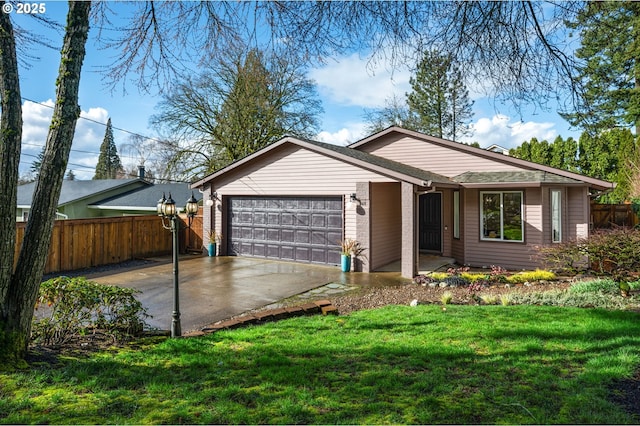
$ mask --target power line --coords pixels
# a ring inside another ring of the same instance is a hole
[[[149,140],[160,143],[164,142],[160,140],[155,138],[142,135],[138,133],[121,128],[112,125],[113,129]],[[28,101],[45,107],[50,109],[54,109],[54,107],[25,97],[21,97],[23,101]],[[105,123],[86,117],[81,116],[78,118],[101,125],[106,127],[106,123]]]

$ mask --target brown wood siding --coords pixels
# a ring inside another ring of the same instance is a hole
[[[402,246],[401,241],[402,226],[401,221],[401,204],[400,183],[377,183],[371,185],[371,234],[372,247],[370,257],[371,266],[373,270],[389,263],[400,259]]]
[[[480,229],[479,196],[480,190],[474,189],[465,189],[464,229],[465,249],[464,264],[476,267],[487,267],[495,265],[515,270],[534,268],[538,266],[533,257],[535,253],[532,246],[540,244],[542,237],[541,233],[542,219],[540,188],[530,188],[523,191],[525,207],[524,217],[525,223],[525,243],[484,241],[480,240]]]
[[[522,170],[518,167],[492,159],[477,156],[470,153],[457,150],[432,143],[407,137],[400,138],[383,138],[379,141],[375,141],[364,145],[361,149],[372,154],[425,170],[451,177],[469,171],[505,171]]]

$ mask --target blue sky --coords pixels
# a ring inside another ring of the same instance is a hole
[[[156,134],[148,125],[149,117],[156,112],[155,108],[160,99],[157,95],[140,93],[132,84],[125,95],[119,88],[114,93],[104,86],[100,70],[109,65],[115,53],[97,49],[94,42],[95,30],[91,30],[81,83],[80,94],[81,117],[76,130],[69,166],[79,179],[92,179],[105,129],[104,124],[110,116],[114,129],[114,137],[122,160],[125,165],[135,166],[138,161],[133,153],[123,148],[129,141],[130,134],[120,129],[154,138]],[[397,69],[392,72],[382,64],[373,69],[368,62],[367,51],[346,56],[327,59],[325,64],[311,69],[308,75],[316,81],[324,112],[321,118],[321,131],[317,136],[317,140],[344,145],[366,136],[364,119],[365,111],[384,106],[385,100],[395,94],[402,97],[409,89],[409,69]],[[534,137],[551,141],[558,135],[577,137],[576,133],[569,130],[568,124],[554,112],[533,114],[533,109],[524,108],[520,116],[506,106],[496,105],[471,93],[475,101],[473,123],[475,131],[469,140],[478,142],[484,147],[497,144],[510,148]],[[21,70],[21,89],[24,100],[23,156],[21,162],[21,174],[26,172],[44,144],[55,97],[55,83],[59,60],[59,52],[34,44],[32,53],[40,58]],[[46,16],[63,24],[67,8],[67,2],[46,1]],[[14,22],[28,27],[32,24],[29,17],[13,14]],[[55,45],[61,44],[62,34],[53,33],[48,36]]]

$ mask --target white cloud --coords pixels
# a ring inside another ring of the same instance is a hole
[[[94,173],[91,169],[95,168],[97,161],[100,145],[104,137],[105,125],[99,123],[106,123],[108,116],[108,111],[100,107],[95,107],[81,112],[81,117],[77,122],[69,163],[73,163],[68,168],[73,169],[78,179],[91,179]],[[35,159],[33,156],[37,156],[45,144],[53,112],[54,101],[50,99],[40,103],[25,101],[23,105],[23,122],[22,153],[27,154],[21,158],[20,173],[26,173]],[[78,167],[79,164],[86,167]],[[82,119],[87,118],[94,121]]]
[[[489,118],[481,118],[471,124],[473,131],[473,136],[465,138],[464,142],[470,142],[475,141],[479,142],[482,147],[487,147],[493,144],[497,144],[506,148],[513,148],[519,146],[522,142],[527,141],[534,137],[551,142],[555,139],[558,133],[555,127],[555,123],[550,122],[516,121],[511,121],[511,118],[505,115],[499,114]]]
[[[322,131],[316,136],[316,140],[327,143],[344,146],[355,142],[366,136],[365,131],[366,123],[352,123],[347,126],[349,127],[344,127],[334,132]]]
[[[409,80],[411,73],[406,69],[396,70],[392,72],[384,67],[374,68],[368,64],[369,60],[356,53],[329,63],[321,68],[311,70],[309,76],[316,81],[320,94],[326,101],[346,106],[358,106],[366,108],[379,108],[384,106],[386,99],[390,98],[395,94],[401,96],[410,89]]]

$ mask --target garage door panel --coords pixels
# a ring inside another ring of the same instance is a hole
[[[303,247],[296,247],[295,250],[295,259],[296,261],[305,262],[311,262],[310,249],[311,248]]]
[[[311,242],[310,233],[308,230],[296,230],[295,233],[295,242],[301,244],[308,244]]]
[[[269,241],[280,241],[280,230],[275,228],[271,228],[267,230],[267,236],[266,240]]]
[[[266,246],[266,257],[274,259],[280,259],[280,245],[268,244]]]
[[[326,227],[327,223],[327,219],[326,215],[322,214],[314,213],[312,216],[312,222],[311,220],[312,225],[314,228],[318,227],[322,227],[322,228]]]
[[[289,229],[282,229],[280,235],[281,242],[286,243],[291,243],[295,242],[295,233],[293,230]]]
[[[229,221],[227,231],[229,252],[232,254],[326,264],[340,264],[339,242],[342,238],[343,216],[343,204],[342,197],[230,197],[227,204]]]
[[[251,239],[262,241],[266,241],[267,239],[266,229],[262,228],[254,228],[252,237],[248,237]]]

